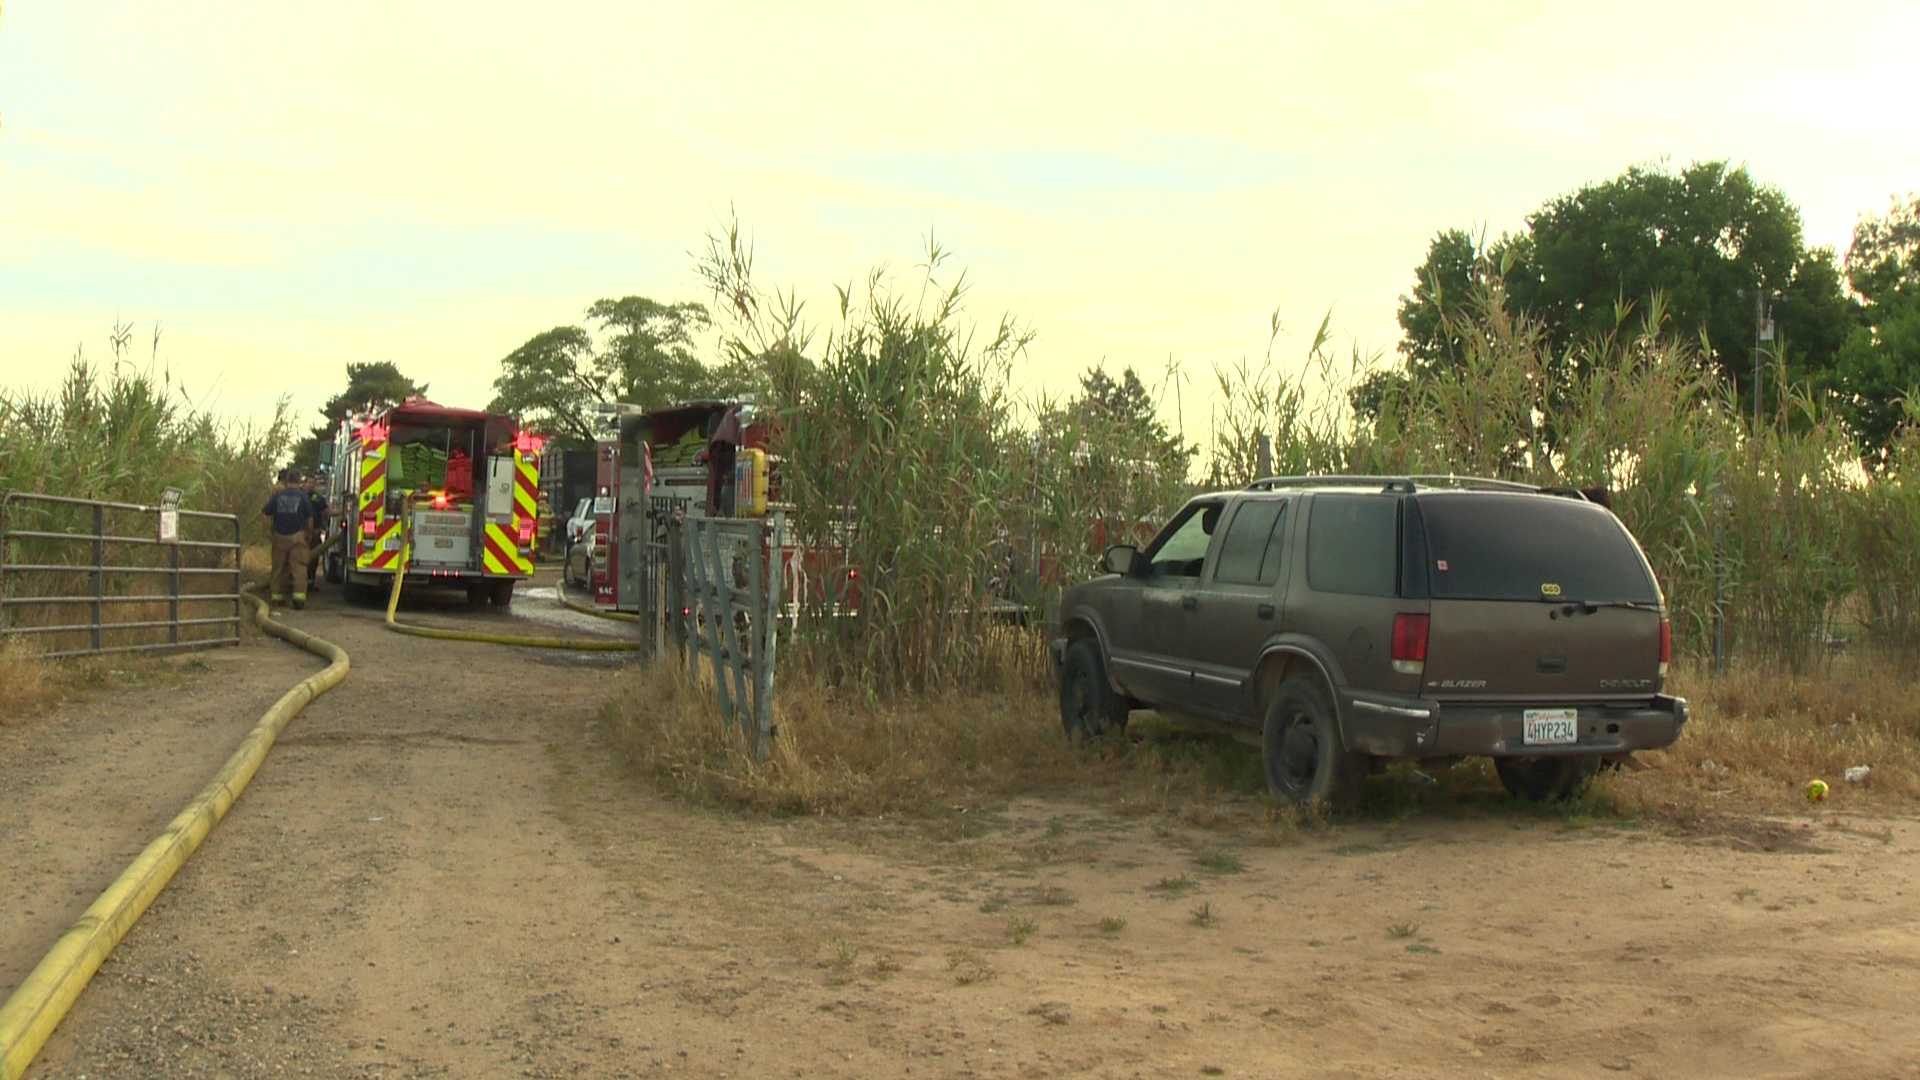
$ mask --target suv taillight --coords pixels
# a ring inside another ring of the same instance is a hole
[[[1659,636],[1659,674],[1663,679],[1667,676],[1672,658],[1673,645],[1672,638],[1672,630],[1670,620],[1662,618],[1660,623]]]
[[[1392,669],[1397,673],[1417,675],[1424,673],[1424,664],[1427,657],[1430,617],[1424,613],[1402,613],[1396,615],[1393,624],[1391,650]]]

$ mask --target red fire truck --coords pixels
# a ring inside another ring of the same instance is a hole
[[[413,548],[406,583],[464,586],[471,602],[509,606],[516,582],[533,575],[540,453],[545,440],[522,429],[514,417],[446,406],[415,396],[398,405],[346,419],[337,429],[331,456],[329,512],[341,537],[327,556],[327,579],[361,595],[387,587],[400,555],[402,519],[411,496]]]
[[[603,610],[631,612],[658,611],[664,598],[666,526],[674,517],[760,518],[780,506],[780,458],[776,452],[778,435],[769,417],[745,401],[697,401],[646,412],[630,406],[603,406],[597,451],[599,501],[590,578],[594,604]],[[798,548],[790,536],[780,551],[783,602],[791,613],[803,597],[828,601],[837,609],[857,608],[859,574],[845,565],[842,551]]]

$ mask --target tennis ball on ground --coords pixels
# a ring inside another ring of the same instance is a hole
[[[1814,779],[1809,781],[1806,787],[1806,797],[1809,802],[1821,802],[1827,798],[1829,791],[1829,786],[1824,780]]]

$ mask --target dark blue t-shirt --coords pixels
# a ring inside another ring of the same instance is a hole
[[[302,490],[292,489],[274,492],[263,509],[263,514],[271,515],[273,531],[277,534],[288,535],[305,532],[311,522],[315,520],[314,509],[308,493]]]

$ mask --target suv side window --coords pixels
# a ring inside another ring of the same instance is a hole
[[[1244,501],[1238,508],[1223,540],[1214,577],[1217,582],[1269,586],[1278,581],[1283,543],[1281,524],[1285,519],[1285,501],[1264,499]]]
[[[1307,534],[1307,574],[1309,586],[1316,592],[1377,596],[1395,596],[1398,567],[1397,499],[1383,495],[1316,494],[1312,499]]]
[[[1213,503],[1192,508],[1172,526],[1171,530],[1156,547],[1150,558],[1150,572],[1152,577],[1183,577],[1198,578],[1202,573],[1205,557],[1222,512],[1221,504]]]

